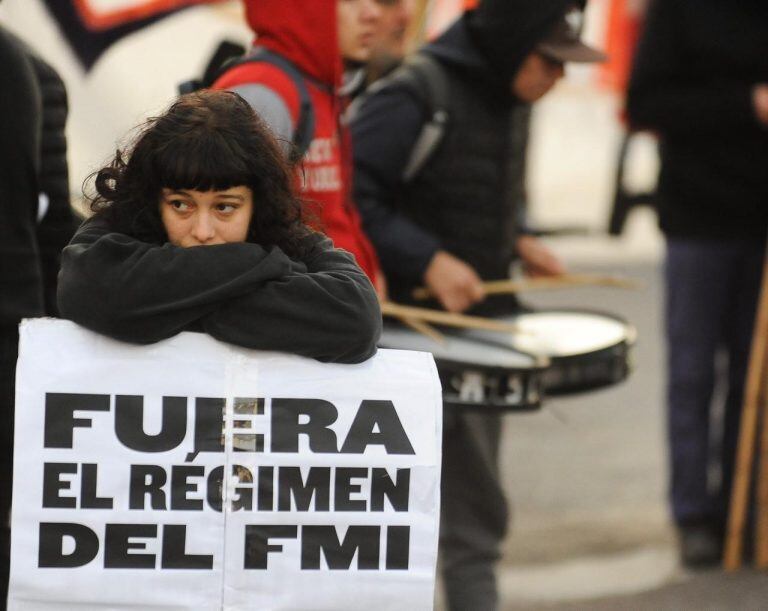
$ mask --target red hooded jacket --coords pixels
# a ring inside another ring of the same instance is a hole
[[[299,170],[299,183],[302,196],[311,206],[310,210],[321,221],[321,228],[334,242],[335,246],[351,252],[370,279],[374,281],[380,272],[375,252],[370,242],[363,232],[359,216],[351,198],[351,155],[349,134],[340,125],[342,101],[336,93],[341,84],[343,69],[337,41],[337,0],[244,0],[248,22],[256,35],[257,44],[287,59],[306,76],[305,81],[314,107],[315,127],[314,137]],[[287,107],[294,127],[298,121],[300,101],[296,86],[280,68],[264,62],[244,63],[228,71],[214,83],[213,88],[234,90],[247,85],[261,85],[273,91]]]

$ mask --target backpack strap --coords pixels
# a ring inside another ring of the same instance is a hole
[[[366,97],[379,91],[393,87],[405,87],[415,96],[427,111],[429,118],[422,127],[412,148],[401,178],[404,183],[410,183],[415,179],[442,142],[450,118],[449,107],[449,86],[444,67],[431,55],[424,53],[416,53],[409,57],[391,74],[374,83],[365,94]]]
[[[289,77],[296,89],[299,97],[299,108],[298,119],[293,134],[293,150],[290,156],[290,162],[298,162],[307,151],[314,137],[315,127],[315,115],[309,91],[306,82],[307,77],[291,62],[285,58],[263,47],[255,47],[250,53],[235,57],[231,57],[222,63],[219,69],[214,71],[201,81],[189,81],[180,85],[180,92],[185,93],[210,86],[226,72],[241,65],[258,62],[271,64],[279,69]]]
[[[225,63],[223,69],[227,70],[238,65],[256,62],[264,62],[275,66],[284,72],[291,80],[296,88],[299,95],[299,114],[292,141],[294,145],[294,150],[291,156],[291,161],[295,162],[300,160],[308,150],[314,137],[315,129],[315,115],[305,76],[294,64],[279,54],[274,53],[263,47],[256,47],[248,54],[231,63]]]

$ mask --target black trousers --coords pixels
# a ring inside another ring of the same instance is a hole
[[[759,295],[765,248],[762,241],[669,238],[667,242],[666,274],[666,325],[668,348],[668,427],[671,467],[670,498],[675,521],[680,524],[703,522],[724,527],[730,499],[732,475],[737,444],[745,378],[749,359],[756,305]],[[722,431],[718,440],[711,439],[710,424],[713,419],[712,401],[717,387],[725,389]],[[728,369],[722,372],[715,366],[718,354],[727,355]],[[710,476],[713,468],[722,475],[716,483]]]
[[[500,546],[506,533],[508,517],[508,505],[499,481],[498,457],[501,429],[501,416],[477,413],[453,413],[446,409],[444,420],[441,490],[440,561],[449,611],[497,611],[498,597],[495,573],[496,564],[501,555]]]

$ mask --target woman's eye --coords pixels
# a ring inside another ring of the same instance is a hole
[[[227,214],[234,212],[237,208],[234,204],[230,204],[221,203],[216,205],[216,211]]]
[[[188,211],[190,208],[189,204],[181,200],[170,200],[168,203],[171,207],[178,211]]]

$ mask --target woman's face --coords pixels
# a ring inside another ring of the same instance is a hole
[[[167,233],[169,242],[177,246],[186,247],[221,244],[245,241],[253,213],[253,195],[251,189],[245,186],[238,186],[223,190],[199,191],[190,189],[176,190],[163,188],[160,197],[160,211],[162,221]]]

